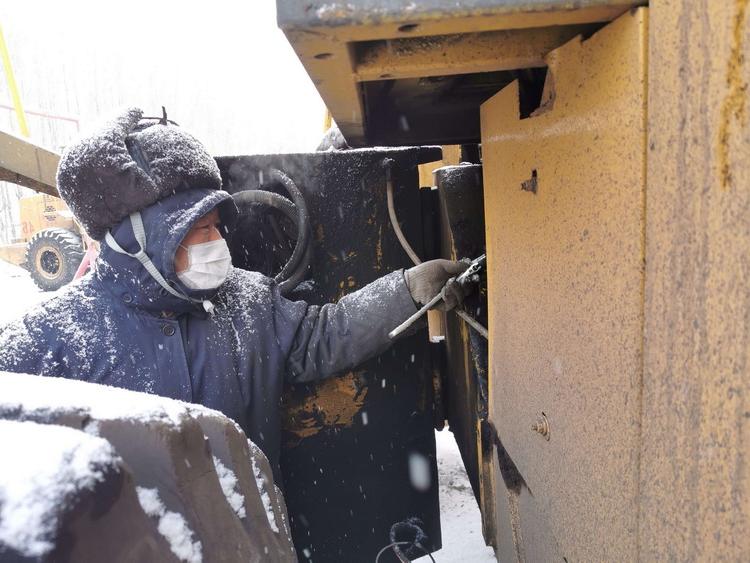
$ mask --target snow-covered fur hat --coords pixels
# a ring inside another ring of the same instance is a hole
[[[95,134],[82,139],[66,148],[62,155],[57,172],[57,184],[60,195],[92,238],[100,241],[107,231],[131,214],[177,192],[197,188],[221,189],[221,177],[216,162],[197,139],[166,119],[166,111],[162,119],[144,120],[142,109],[130,108]]]

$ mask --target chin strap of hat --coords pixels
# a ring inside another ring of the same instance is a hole
[[[105,235],[105,242],[116,252],[129,256],[138,260],[157,283],[168,292],[174,296],[187,301],[202,305],[205,311],[213,315],[215,307],[210,300],[201,300],[192,298],[177,290],[168,283],[153,263],[145,251],[146,245],[146,235],[140,212],[136,212],[130,215],[130,220],[135,238],[140,248],[138,252],[131,254],[122,248],[109,231]]]

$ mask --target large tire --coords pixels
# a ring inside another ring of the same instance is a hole
[[[80,237],[71,231],[61,228],[48,228],[35,233],[29,242],[26,249],[26,266],[30,273],[33,280],[39,288],[45,291],[52,291],[56,290],[73,280],[75,273],[83,258],[84,254],[83,244]]]
[[[86,561],[114,563],[200,561],[210,562],[297,563],[282,492],[274,485],[271,467],[263,452],[247,438],[238,425],[217,411],[156,396],[76,380],[5,373],[0,376],[0,505],[0,562],[18,561],[60,563]]]

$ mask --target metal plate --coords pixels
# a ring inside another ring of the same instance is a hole
[[[371,561],[382,547],[389,543],[390,526],[411,516],[420,518],[435,550],[440,547],[439,514],[433,426],[432,376],[425,331],[399,341],[391,350],[344,375],[315,384],[290,386],[284,396],[284,439],[281,464],[295,545],[302,561]],[[316,304],[329,303],[395,269],[411,266],[389,224],[386,203],[384,157],[395,159],[395,202],[406,235],[418,252],[422,250],[417,164],[440,159],[440,148],[383,151],[361,150],[290,155],[256,156],[217,159],[229,191],[257,188],[261,176],[273,166],[286,172],[303,191],[311,213],[314,246],[310,280],[290,297]],[[239,233],[247,247],[257,243],[259,233],[246,224]],[[422,489],[413,485],[409,472],[417,467],[427,479]],[[380,560],[394,561],[390,552]]]
[[[640,555],[643,560],[703,561],[707,560],[750,561],[750,298],[750,89],[750,5],[747,1],[699,3],[688,0],[653,2],[649,11],[648,189],[647,206],[643,417],[642,421]]]
[[[585,41],[577,39],[550,53],[548,78],[540,106],[520,119],[518,84],[512,84],[482,106],[482,123],[490,310],[490,420],[496,429],[500,456],[499,495],[507,495],[507,512],[498,514],[498,531],[510,521],[515,543],[498,544],[500,559],[589,561],[594,560],[628,561],[637,559],[640,415],[643,349],[646,65],[647,9],[639,9],[622,16]]]

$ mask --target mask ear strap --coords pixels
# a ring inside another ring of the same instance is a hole
[[[131,257],[137,259],[151,276],[158,284],[172,295],[181,299],[195,303],[201,303],[205,311],[213,315],[214,305],[208,300],[200,300],[194,299],[178,291],[170,285],[168,283],[153,263],[145,251],[146,243],[146,235],[141,216],[138,211],[130,215],[130,220],[135,238],[139,245],[139,251],[134,254],[129,253],[122,248],[108,230],[105,236],[105,241],[114,251]]]

